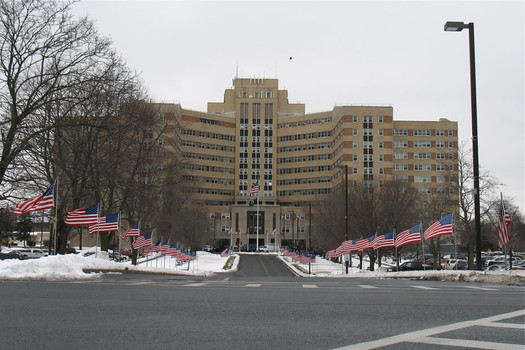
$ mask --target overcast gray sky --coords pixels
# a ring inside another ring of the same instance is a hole
[[[395,120],[436,120],[444,118],[459,122],[459,139],[471,145],[471,125],[468,29],[461,32],[443,32],[445,21],[475,22],[476,66],[480,165],[504,184],[499,190],[525,211],[524,142],[524,21],[524,1],[261,1],[88,1],[84,0],[75,5],[75,13],[96,19],[98,30],[113,39],[115,48],[125,59],[130,67],[140,73],[154,101],[180,102],[183,108],[206,111],[207,102],[223,102],[224,89],[231,87],[233,77],[279,78],[279,89],[288,89],[290,103],[304,102],[307,112],[330,111],[336,104],[367,105],[393,105]]]

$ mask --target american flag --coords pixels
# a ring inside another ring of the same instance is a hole
[[[342,255],[349,254],[351,251],[351,240],[345,240],[347,241],[343,241],[339,247],[337,248],[338,252]]]
[[[160,250],[160,245],[161,241],[159,239],[154,246],[153,244],[148,250],[144,252],[144,255],[147,255],[152,253],[159,252]]]
[[[16,215],[20,215],[28,212],[39,211],[47,209],[50,209],[54,207],[54,188],[55,184],[53,183],[44,193],[44,194],[38,197],[17,204],[14,213]]]
[[[220,255],[221,257],[225,257],[229,256],[232,249],[232,246],[231,246],[227,248],[222,251]]]
[[[133,225],[123,234],[122,239],[124,239],[127,237],[138,237],[140,229],[139,222],[137,222],[137,223]]]
[[[69,210],[65,221],[66,225],[75,226],[89,225],[97,223],[98,219],[98,204],[96,204],[87,208],[70,211]]]
[[[152,232],[149,232],[142,236],[139,236],[133,243],[133,249],[136,250],[152,245]]]
[[[420,224],[417,224],[409,229],[401,232],[397,236],[395,240],[395,245],[396,247],[400,247],[409,243],[412,243],[421,242]]]
[[[355,244],[357,252],[358,251],[362,251],[365,249],[373,248],[372,247],[369,240],[370,239],[359,239]],[[376,235],[372,236],[373,237]]]
[[[394,234],[395,233],[391,232],[384,235],[376,237],[372,243],[375,250],[380,249],[378,248],[394,247]]]
[[[161,245],[160,252],[163,254],[167,254],[169,250],[169,240],[165,240],[167,241],[163,241]]]
[[[173,243],[175,244],[170,245],[166,252],[166,255],[177,258],[177,257],[181,256],[181,249],[177,243]]]
[[[98,224],[95,224],[89,225],[89,234],[92,234],[98,232],[106,232],[117,231],[119,227],[119,213],[114,213],[103,217],[99,217]]]
[[[330,259],[338,257],[340,255],[337,255],[337,248],[331,250],[326,253],[326,258]]]
[[[257,196],[259,193],[259,182],[258,180],[254,183],[256,184],[253,184],[249,193],[250,198],[252,194],[253,194]]]
[[[434,237],[451,234],[453,233],[452,223],[453,215],[452,213],[446,215],[434,223],[424,232],[424,237],[426,241]]]
[[[508,230],[508,226],[510,226],[511,222],[510,216],[504,205],[503,201],[502,200],[500,208],[499,225],[498,229],[499,233],[498,238],[500,250],[504,250],[504,245],[510,241],[510,236]]]

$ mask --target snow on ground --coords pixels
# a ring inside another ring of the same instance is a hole
[[[45,280],[66,280],[99,278],[102,273],[110,271],[117,272],[135,271],[139,272],[205,276],[223,272],[237,270],[239,259],[237,254],[232,255],[234,262],[226,269],[224,268],[230,258],[205,252],[197,252],[197,259],[189,263],[177,264],[175,260],[169,257],[162,257],[148,261],[142,261],[137,266],[131,265],[130,261],[118,263],[110,260],[107,253],[99,251],[88,256],[84,256],[85,252],[77,254],[50,256],[37,259],[25,260],[6,260],[0,261],[0,280],[22,280],[26,279]],[[349,278],[403,278],[477,282],[503,284],[525,285],[525,271],[446,271],[385,272],[384,267],[372,272],[368,270],[368,262],[364,261],[363,266],[364,270],[357,268],[359,262],[356,258],[352,262],[353,267],[349,268],[349,274],[346,274],[344,265],[317,257],[315,264],[295,264],[290,258],[279,255],[278,258],[297,274],[303,276]]]

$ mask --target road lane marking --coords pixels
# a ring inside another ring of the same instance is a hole
[[[191,284],[186,284],[182,286],[189,287],[199,287],[207,285],[209,283],[189,283]]]
[[[257,288],[261,286],[261,284],[247,284],[245,285],[244,286],[244,287],[251,288]]]
[[[472,340],[458,339],[453,339],[433,337],[424,337],[415,339],[411,342],[418,343],[451,346],[455,348],[460,347],[472,348],[479,349],[486,349],[493,350],[491,349],[506,350],[523,350],[523,345],[519,344],[508,344],[493,342]]]
[[[302,287],[305,288],[318,288],[318,286],[313,284],[303,284]]]
[[[269,272],[267,268],[264,263],[263,263],[261,259],[259,259],[259,261],[264,271],[268,274],[269,274]]]
[[[411,287],[419,289],[428,290],[438,290],[438,288],[429,287],[425,286],[411,286]]]
[[[525,330],[525,324],[506,323],[502,322],[492,322],[489,324],[484,326],[497,328],[501,328],[520,329]]]
[[[491,288],[484,287],[472,286],[464,286],[464,288],[474,289],[479,290],[492,291],[496,291],[499,289]]]
[[[490,326],[498,321],[515,317],[521,316],[525,314],[525,309],[475,320],[459,322],[442,326],[415,331],[366,342],[359,343],[339,348],[339,350],[357,350],[372,349],[389,346],[405,342],[416,342],[420,339],[429,338],[433,335],[459,330],[465,328],[476,326]],[[504,346],[515,346],[512,344],[498,343],[497,349],[504,349]],[[523,345],[519,345],[519,349],[523,349]]]
[[[365,289],[374,289],[378,288],[378,287],[370,285],[356,285],[358,286]]]

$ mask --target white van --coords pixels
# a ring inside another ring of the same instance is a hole
[[[274,244],[270,244],[268,245],[259,246],[259,251],[264,252],[277,252],[279,247]]]

